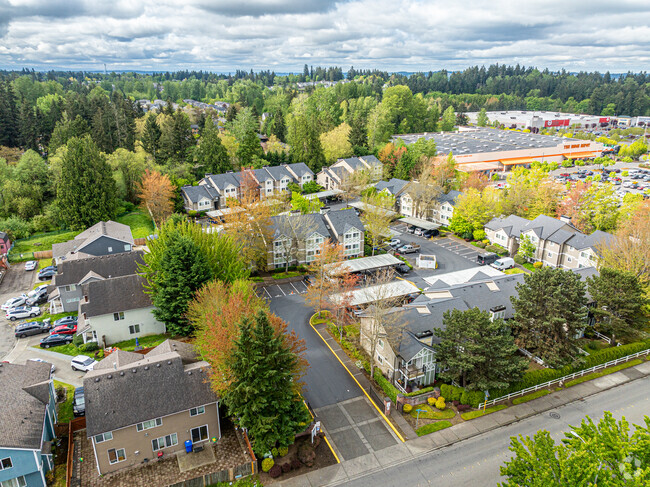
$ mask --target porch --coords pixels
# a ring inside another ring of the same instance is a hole
[[[394,373],[394,384],[402,393],[408,393],[431,385],[435,379],[436,369],[435,356],[433,351],[427,348],[422,348],[410,361],[402,361]]]

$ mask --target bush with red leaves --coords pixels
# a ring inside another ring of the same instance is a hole
[[[458,407],[460,404],[461,403],[457,400],[453,400],[452,403],[455,407]]]
[[[291,466],[290,463],[285,463],[281,465],[282,472],[285,473],[289,472],[291,470]]]
[[[302,467],[302,462],[297,458],[293,458],[290,463],[291,468],[294,470],[296,470]]]
[[[472,409],[470,405],[459,404],[457,407],[457,410],[460,412],[468,411],[468,410]]]
[[[282,473],[282,468],[278,465],[274,465],[268,472],[272,479],[273,478],[278,478]]]

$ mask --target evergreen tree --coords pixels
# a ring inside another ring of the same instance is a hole
[[[179,235],[176,239],[170,242],[163,253],[160,267],[150,283],[153,291],[152,296],[152,302],[155,307],[153,312],[156,319],[165,323],[167,331],[173,335],[189,335],[194,331],[186,316],[187,308],[195,293],[211,276],[210,266],[208,260],[189,236]]]
[[[290,151],[290,155],[293,162],[305,162],[315,173],[319,172],[325,164],[325,157],[320,140],[315,130],[306,118],[300,115],[293,115],[291,119],[288,135],[288,142],[291,147]]]
[[[486,113],[486,109],[482,108],[478,114],[477,117],[477,125],[480,127],[484,127],[488,126],[489,120]]]
[[[620,336],[634,337],[645,326],[646,321],[643,309],[649,303],[637,276],[630,272],[622,271],[604,267],[600,269],[600,274],[587,279],[589,293],[596,304],[592,311],[598,318],[597,327],[603,332],[612,334],[613,338]]]
[[[366,124],[362,114],[359,113],[354,116],[351,121],[351,129],[349,135],[349,141],[354,150],[358,148],[367,148],[368,144]]]
[[[15,147],[19,145],[19,141],[20,135],[18,131],[18,117],[15,100],[14,92],[11,83],[0,80],[0,145]]]
[[[236,155],[240,167],[249,167],[255,158],[261,158],[264,154],[257,134],[259,126],[256,118],[253,116],[252,109],[247,107],[239,111],[235,120],[231,125],[231,131],[238,143]]]
[[[156,118],[156,114],[150,114],[146,119],[141,138],[141,143],[144,150],[153,157],[156,162],[159,162],[160,155],[159,151],[160,147],[161,130]]]
[[[67,150],[62,158],[60,175],[58,179],[56,188],[57,198],[56,202],[62,219],[71,230],[82,230],[98,222],[114,218],[117,208],[117,202],[116,197],[117,191],[110,167],[92,139],[87,135],[82,138],[71,138],[67,144]]]
[[[205,128],[197,146],[194,152],[197,169],[197,177],[202,177],[206,174],[221,174],[233,169],[227,150],[219,138],[219,129],[210,123]]]
[[[506,388],[511,384],[520,380],[527,368],[527,359],[517,354],[518,348],[508,328],[502,319],[491,320],[488,312],[475,308],[464,311],[454,309],[444,314],[444,329],[437,330],[436,335],[441,339],[440,343],[434,346],[442,376],[456,381],[469,390],[483,391],[494,388],[501,389]]]
[[[179,164],[186,161],[190,147],[194,144],[195,140],[192,134],[190,121],[186,114],[179,109],[169,119],[162,128],[162,133],[160,139],[160,151],[163,158],[168,163]]]
[[[524,283],[517,286],[517,296],[511,297],[515,312],[514,319],[509,322],[519,345],[528,349],[544,360],[548,366],[555,368],[569,364],[581,356],[578,347],[578,335],[585,328],[587,316],[585,285],[577,274],[557,268],[543,267],[534,273],[524,275]]]
[[[85,120],[78,114],[74,120],[69,119],[68,114],[64,112],[62,120],[58,121],[51,136],[48,151],[50,154],[54,154],[59,147],[66,145],[69,140],[75,137],[80,138],[90,133],[90,130]]]
[[[285,123],[284,116],[280,108],[273,117],[271,129],[271,134],[275,135],[279,140],[284,142],[286,139],[286,127]]]
[[[234,104],[230,104],[227,109],[225,117],[228,123],[231,123],[235,121],[238,111],[235,105]]]
[[[231,372],[230,385],[223,395],[223,400],[230,414],[237,419],[239,426],[246,428],[252,439],[254,452],[260,456],[277,446],[288,446],[294,442],[295,435],[304,430],[310,418],[297,389],[298,372],[300,367],[300,358],[290,347],[286,334],[277,331],[272,325],[266,312],[260,310],[253,320],[246,318],[240,323],[239,338],[235,341],[230,363]]]
[[[23,100],[21,104],[19,119],[19,126],[20,146],[26,149],[31,149],[36,151],[40,151],[38,141],[39,131],[38,122],[34,113],[34,109]]]

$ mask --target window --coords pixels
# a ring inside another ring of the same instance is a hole
[[[140,324],[136,324],[134,325],[129,325],[129,333],[131,334],[135,334],[140,333]]]
[[[127,252],[131,250],[131,245],[129,244],[125,244],[124,246],[124,250],[127,251]],[[210,202],[206,202],[206,206],[208,203]]]
[[[124,312],[116,312],[118,313],[114,313],[114,321],[124,320]]]
[[[66,285],[64,288],[65,291],[68,292],[75,291],[76,289],[76,285],[72,284],[74,285]]]
[[[550,251],[547,252],[547,257],[550,258],[553,256],[553,253]]]
[[[152,447],[153,451],[160,450],[167,447],[173,446],[178,444],[177,435],[178,434],[174,433],[169,435],[152,440]]]
[[[199,427],[191,429],[191,438],[193,443],[204,441],[208,439],[208,425],[204,425]]]
[[[100,434],[95,436],[95,443],[100,443],[106,441],[112,440],[113,439],[112,432],[105,432],[107,433]]]
[[[4,470],[10,468],[12,468],[12,461],[10,457],[9,457],[1,459],[0,462],[0,470]]]
[[[109,463],[112,464],[118,463],[126,460],[125,449],[121,448],[119,449],[109,449],[108,451]]]
[[[190,416],[194,416],[202,414],[205,412],[205,408],[204,406],[200,406],[200,407],[190,409]]]
[[[24,476],[19,476],[19,477],[12,479],[0,482],[0,486],[3,487],[26,487],[26,481]]]
[[[380,349],[383,349],[384,347],[384,341],[381,339],[378,340],[378,345]]]
[[[580,255],[580,257],[587,259],[589,259],[589,257],[590,257],[588,252],[581,252]]]
[[[137,431],[141,431],[156,427],[162,425],[162,418],[156,418],[156,419],[143,422],[136,425]]]
[[[567,257],[567,262],[570,263],[572,262],[572,258],[571,257]]]
[[[113,248],[109,246],[107,249],[108,252],[112,252],[113,250]]]
[[[383,357],[381,355],[377,354],[377,360],[380,365],[382,365],[384,361]]]

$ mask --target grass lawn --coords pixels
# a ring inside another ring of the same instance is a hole
[[[543,389],[527,395],[513,399],[512,403],[515,405],[527,402],[534,399],[541,397],[550,393],[551,391],[544,389]]]
[[[641,359],[636,359],[609,368],[601,371],[588,374],[565,383],[565,387],[569,387],[575,385],[610,374],[626,368],[641,364],[644,361]]]
[[[79,355],[85,355],[92,358],[95,358],[95,351],[83,351],[74,345],[75,344],[70,343],[70,344],[51,347],[47,350],[54,352],[60,353],[66,355],[72,356],[73,357]],[[103,358],[103,351],[99,350],[99,359]],[[40,349],[40,346],[36,346],[32,347]]]
[[[53,261],[52,257],[48,259],[43,259],[39,260],[38,269],[39,270],[52,265]]]
[[[419,417],[425,419],[449,419],[455,416],[455,412],[451,409],[446,409],[441,411],[433,408],[427,404],[419,404],[421,405],[414,406],[413,410],[409,413],[413,418],[417,418],[417,409],[423,410],[423,412],[420,412]]]
[[[517,268],[512,268],[504,271],[505,274],[515,274],[524,273],[526,272],[521,269]]]
[[[116,219],[117,222],[127,225],[131,228],[133,238],[144,238],[154,233],[154,226],[152,221],[148,215],[139,210],[135,210]]]
[[[417,436],[422,436],[444,429],[452,426],[451,422],[447,421],[440,421],[428,424],[417,429],[416,432]]]
[[[290,271],[286,272],[281,272],[272,274],[272,278],[275,279],[281,279],[295,277],[302,275],[302,272],[298,271]]]
[[[22,253],[28,253],[36,251],[40,251],[51,250],[54,243],[61,243],[70,240],[80,233],[76,231],[60,231],[47,234],[42,234],[31,237],[27,239],[16,241],[16,242],[11,252],[12,255],[17,256]]]
[[[56,380],[54,380],[55,388],[59,386],[66,388],[66,400],[63,402],[57,404],[58,423],[66,423],[73,419],[74,419],[73,410],[73,405],[74,391],[75,387],[69,384]]]
[[[521,265],[527,269],[532,272],[536,272],[538,269],[534,267],[535,266],[531,263],[527,262]]]
[[[461,414],[462,419],[466,420],[470,420],[478,417],[498,411],[508,407],[505,405],[498,405],[486,409],[485,411],[481,410],[466,412]]]
[[[166,340],[173,337],[167,334],[159,334],[157,335],[152,335],[138,338],[138,342],[141,347],[145,348],[154,347],[160,344]],[[111,345],[111,346],[127,351],[133,351],[135,348],[135,339],[132,339],[124,341],[115,343]]]
[[[52,487],[66,487],[66,463],[60,465],[56,465],[54,471],[54,478],[53,483],[49,484]]]

